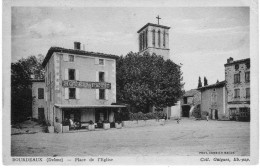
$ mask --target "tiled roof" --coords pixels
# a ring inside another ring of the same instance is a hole
[[[185,97],[191,97],[198,93],[199,91],[195,89],[191,89],[191,90],[184,92],[186,93],[182,96]]]
[[[84,55],[88,56],[101,57],[105,58],[118,59],[119,57],[119,56],[108,54],[101,53],[95,52],[93,52],[81,50],[68,49],[59,47],[51,47],[48,51],[48,52],[42,64],[42,65],[44,68],[54,52],[66,53],[73,54]]]
[[[210,85],[198,88],[197,90],[202,90],[200,91],[212,88],[216,88],[225,86],[226,82],[227,81],[223,81]]]
[[[227,66],[239,63],[246,62],[250,62],[250,58],[246,58],[248,59],[244,59],[233,61],[234,62],[224,64],[224,66]]]
[[[147,23],[147,24],[142,27],[142,28],[137,31],[137,33],[141,32],[142,30],[148,26],[152,26],[159,27],[167,29],[170,29],[170,27],[156,24],[151,23]]]

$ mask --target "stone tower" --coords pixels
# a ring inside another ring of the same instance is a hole
[[[169,57],[170,50],[169,47],[169,31],[170,27],[165,26],[157,24],[148,23],[139,30],[137,32],[139,35],[139,53],[142,54],[147,51],[148,52],[151,54],[155,53],[157,55],[162,55],[165,60],[170,58]]]

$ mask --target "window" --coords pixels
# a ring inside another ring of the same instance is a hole
[[[69,62],[74,62],[74,55],[69,55]]]
[[[75,80],[75,69],[69,69],[69,80]]]
[[[99,65],[104,65],[104,59],[99,59]]]
[[[250,72],[245,72],[245,82],[250,82]]]
[[[165,47],[166,38],[165,40],[166,37],[165,36],[166,34],[164,30],[163,37],[163,46]]]
[[[250,98],[250,88],[246,88],[246,98]]]
[[[240,89],[235,89],[234,92],[234,98],[239,98],[240,96]]]
[[[69,99],[75,99],[76,98],[75,94],[76,90],[75,88],[69,88]]]
[[[235,66],[235,70],[238,70],[239,68],[239,64],[236,64]]]
[[[161,44],[159,43],[161,42],[160,39],[160,29],[158,32],[158,46],[160,47]]]
[[[105,89],[99,89],[99,99],[105,99]]]
[[[38,99],[44,99],[44,89],[42,88],[38,88]]]
[[[234,83],[240,83],[240,74],[235,74],[234,77]]]
[[[249,69],[250,69],[250,62],[246,63],[246,68]]]
[[[184,104],[187,104],[187,97],[184,97]]]
[[[153,30],[152,33],[152,43],[154,47],[155,45],[155,30]]]
[[[99,72],[99,82],[104,82],[105,81],[104,76],[105,73],[103,72]]]

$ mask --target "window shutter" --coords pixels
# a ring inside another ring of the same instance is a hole
[[[110,90],[106,89],[105,90],[105,99],[108,100],[109,99],[108,96],[108,91]]]
[[[99,59],[97,58],[95,58],[95,64],[99,64]]]
[[[64,54],[63,56],[63,60],[67,62],[69,59],[69,58],[67,54]]]
[[[67,88],[65,88],[65,99],[69,99],[69,89]]]
[[[96,99],[99,100],[99,89],[96,89]]]
[[[105,71],[105,82],[108,82],[108,71]]]
[[[76,88],[76,99],[80,99],[80,88]]]
[[[99,100],[99,89],[96,89],[96,99]],[[100,72],[96,71],[96,80],[98,83],[99,79],[99,73]]]
[[[67,80],[68,80],[68,69],[65,69],[65,74],[64,79]]]
[[[79,80],[79,70],[76,69],[76,80]]]

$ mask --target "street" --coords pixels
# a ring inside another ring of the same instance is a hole
[[[188,119],[182,119],[178,125],[176,120],[168,120],[164,126],[152,126],[133,128],[129,128],[89,131],[85,132],[63,133],[57,134],[43,133],[29,134],[11,135],[11,152],[12,156],[152,156],[156,155],[160,156],[164,155],[181,156],[202,156],[207,155],[216,156],[220,155],[233,156],[250,156],[250,122],[222,121],[211,121]]]

